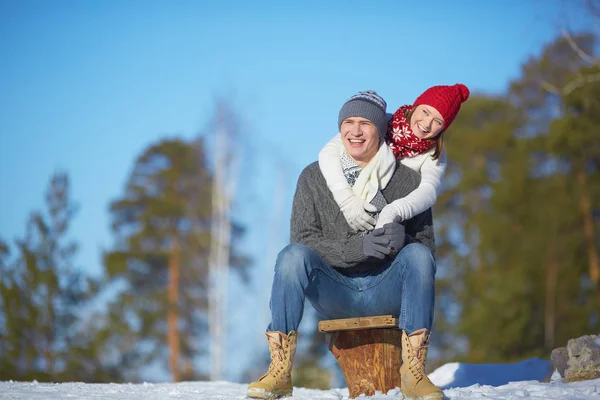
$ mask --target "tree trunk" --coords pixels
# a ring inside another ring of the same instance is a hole
[[[481,188],[482,184],[480,184],[472,193],[473,198],[472,207],[470,211],[476,224],[477,234],[468,233],[467,241],[472,248],[469,257],[472,266],[476,269],[478,282],[479,294],[484,293],[486,289],[486,269],[482,260],[484,259],[482,252],[480,229],[480,215],[485,213],[484,208],[485,206]],[[474,162],[475,166],[478,171],[486,171],[486,160],[483,154],[477,154],[474,158]]]
[[[180,247],[175,240],[172,245],[171,252],[169,258],[169,271],[168,294],[168,301],[169,305],[168,312],[168,335],[169,357],[169,364],[172,375],[172,380],[176,382],[180,381],[179,361],[180,345],[179,333],[177,325],[179,320],[178,307],[179,282],[180,272]]]
[[[372,396],[378,391],[384,393],[401,385],[400,368],[402,361],[402,332],[398,327],[398,318],[391,315],[374,316],[320,321],[318,325],[319,332],[325,332],[329,349],[334,356],[344,374],[348,388],[350,398],[355,398],[361,395]]]
[[[545,319],[544,317],[545,324],[544,331],[545,345],[547,349],[553,349],[555,332],[555,320],[556,298],[556,288],[558,276],[558,263],[554,254],[550,254],[546,276],[546,290],[545,313]]]
[[[49,293],[46,300],[47,303],[46,310],[48,317],[48,325],[46,328],[44,355],[46,366],[46,371],[48,375],[52,376],[54,371],[54,360],[53,351],[52,347],[54,343],[54,338],[53,338],[55,330],[54,321],[54,313],[52,309],[52,299]]]
[[[579,200],[580,210],[582,214],[584,223],[584,232],[586,245],[586,249],[588,254],[589,266],[589,274],[592,281],[597,288],[600,286],[600,263],[594,244],[594,232],[592,216],[590,195],[588,191],[586,175],[584,170],[581,168],[577,170],[576,174],[580,193]]]
[[[48,337],[45,344],[44,354],[46,366],[46,371],[45,371],[48,375],[53,376],[54,368],[53,357],[51,347],[52,343]]]
[[[396,328],[353,330],[328,333],[327,338],[329,348],[343,372],[348,388],[350,398],[355,398],[363,394],[367,396],[374,396],[376,391],[386,393],[390,390],[401,386],[400,368],[402,363],[402,346],[401,339],[402,331]]]

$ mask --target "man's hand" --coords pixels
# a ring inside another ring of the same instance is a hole
[[[363,237],[363,253],[367,256],[375,257],[382,260],[392,252],[389,245],[390,241],[389,239],[383,236],[385,231],[384,229],[377,229],[370,232]]]
[[[365,201],[354,193],[351,188],[346,188],[334,194],[334,197],[340,208],[346,220],[352,229],[356,231],[365,231],[372,230],[374,227],[376,222],[374,218],[366,212],[377,212],[377,208],[373,205]]]
[[[406,238],[405,228],[402,224],[397,221],[395,221],[385,225],[381,228],[375,230],[383,229],[384,233],[379,237],[385,238],[389,242],[388,246],[392,254],[397,254],[404,246]]]

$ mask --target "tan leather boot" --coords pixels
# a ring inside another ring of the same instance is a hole
[[[436,400],[445,399],[443,391],[432,383],[427,376],[425,372],[425,365],[430,334],[427,329],[420,329],[408,336],[404,330],[402,333],[402,364],[400,369],[401,379],[401,389],[405,400]]]
[[[291,374],[293,362],[296,350],[297,335],[296,331],[291,331],[286,335],[279,331],[266,332],[271,358],[271,362],[268,371],[261,377],[256,382],[252,382],[249,386],[247,396],[251,398],[266,399],[273,399],[292,395],[293,388]]]

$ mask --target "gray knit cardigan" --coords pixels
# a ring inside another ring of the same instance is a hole
[[[293,203],[291,222],[291,243],[298,243],[306,245],[314,250],[330,265],[337,268],[351,268],[355,270],[367,270],[390,260],[381,260],[363,255],[362,239],[363,235],[359,232],[353,232],[347,223],[339,207],[336,203],[319,168],[318,163],[314,162],[306,167],[302,172],[299,177]],[[382,192],[388,204],[397,199],[404,197],[418,187],[421,178],[420,174],[398,162],[394,173],[388,185]],[[406,244],[417,242],[424,244],[434,252],[435,244],[431,208],[403,223],[406,233]]]

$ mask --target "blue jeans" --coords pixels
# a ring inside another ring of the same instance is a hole
[[[435,282],[436,265],[430,249],[420,243],[413,243],[404,247],[394,259],[366,272],[356,273],[331,267],[312,248],[299,244],[292,244],[287,246],[279,253],[276,264],[270,303],[272,319],[267,331],[280,331],[286,334],[293,330],[297,331],[303,315],[305,297],[309,300],[315,309],[326,319],[349,318],[380,315],[392,315],[399,318],[399,328],[404,330],[409,334],[421,328],[431,330],[434,310]]]

